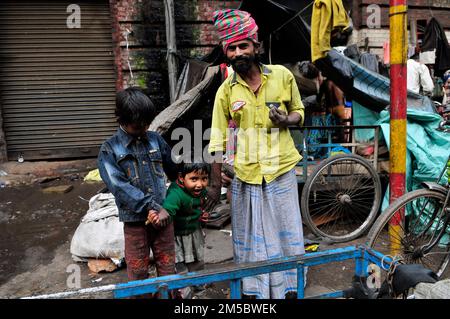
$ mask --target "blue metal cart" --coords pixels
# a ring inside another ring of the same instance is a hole
[[[27,297],[27,299],[42,299],[75,297],[103,292],[113,292],[114,298],[124,298],[151,293],[159,293],[162,299],[169,299],[169,291],[189,286],[229,281],[230,285],[230,299],[241,299],[241,278],[291,269],[297,269],[297,299],[304,299],[304,271],[306,267],[321,265],[347,260],[355,260],[355,276],[366,277],[369,264],[376,264],[382,269],[388,269],[393,260],[363,245],[340,248],[307,254],[299,256],[286,257],[260,262],[228,266],[217,270],[209,271],[193,272],[182,275],[172,275],[125,283],[109,285],[39,296]],[[320,295],[307,298],[337,298],[344,297],[344,291],[333,291]]]

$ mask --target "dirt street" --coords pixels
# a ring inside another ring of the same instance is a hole
[[[91,273],[86,263],[76,263],[71,259],[70,248],[71,237],[88,208],[88,200],[104,187],[103,183],[86,183],[77,174],[71,177],[64,177],[44,183],[0,188],[0,298],[15,298],[73,290],[67,283],[72,267],[79,267],[81,274],[81,288],[97,287],[103,285],[127,282],[125,269],[120,269],[110,273]],[[349,287],[354,270],[354,262],[348,261],[339,263],[313,267],[308,271],[308,285],[305,292],[307,296],[315,295],[330,291]],[[231,239],[227,233],[217,230],[207,229],[206,257],[207,261],[206,269],[219,268],[231,263]],[[226,283],[218,283],[211,286],[196,298],[227,298],[228,288]],[[73,189],[66,193],[43,193],[42,188],[56,185],[72,185]],[[83,298],[111,298],[111,293],[84,296]],[[329,249],[338,247],[321,244],[320,249]],[[229,255],[217,264],[217,256]],[[339,245],[348,246],[356,242]]]

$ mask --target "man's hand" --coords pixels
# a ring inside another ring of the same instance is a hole
[[[221,173],[222,163],[213,162],[211,165],[211,181],[210,185],[207,189],[206,201],[204,207],[204,211],[211,212],[219,201],[221,193]]]
[[[208,212],[212,211],[218,202],[219,202],[221,193],[221,187],[220,185],[217,187],[218,186],[214,187],[215,186],[208,187],[207,193],[206,197],[207,196],[204,208],[204,210]]]
[[[285,127],[289,125],[288,120],[288,115],[285,111],[277,109],[277,108],[274,107],[270,109],[269,113],[269,117],[271,120],[275,125]]]
[[[295,112],[292,112],[288,114],[287,115],[286,111],[278,109],[274,107],[269,111],[269,117],[273,123],[277,126],[282,127],[287,127],[291,125],[296,125],[301,121],[301,117],[299,113]]]
[[[228,187],[231,183],[232,182],[232,178],[228,176],[224,173],[222,171],[221,176],[221,180],[222,184],[224,187]]]

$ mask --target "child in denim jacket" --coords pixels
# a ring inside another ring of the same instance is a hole
[[[168,212],[161,206],[166,195],[165,178],[165,172],[171,181],[177,178],[177,168],[171,158],[171,149],[159,134],[148,131],[149,126],[155,115],[155,108],[151,100],[138,88],[129,88],[117,93],[115,115],[120,126],[115,134],[102,145],[98,157],[98,165],[101,177],[115,198],[119,213],[119,220],[124,223],[125,250],[125,258],[129,281],[147,279],[150,260],[149,253],[151,247],[155,260],[158,277],[175,273],[175,254],[174,231]],[[157,218],[154,224],[145,224],[151,210],[157,212]]]

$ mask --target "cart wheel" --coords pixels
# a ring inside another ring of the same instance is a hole
[[[448,273],[444,273],[450,261],[450,246],[443,236],[446,236],[445,231],[442,235],[442,228],[448,225],[446,221],[447,215],[442,208],[446,199],[446,195],[440,192],[428,189],[419,189],[405,194],[389,205],[377,219],[367,235],[367,246],[385,255],[396,257],[400,257],[404,263],[414,263],[421,264],[425,267],[435,272],[440,278],[448,278]],[[438,238],[444,238],[438,241],[429,251],[424,251],[424,247],[428,244],[432,243]],[[399,220],[397,216],[399,214],[405,217]],[[395,220],[395,224],[390,222]]]
[[[381,203],[381,183],[378,175],[371,163],[358,155],[350,154],[341,154],[326,159],[318,165],[307,179],[302,192],[301,201],[301,210],[303,221],[314,234],[334,242],[343,242],[352,240],[360,236],[371,226],[375,219]]]

